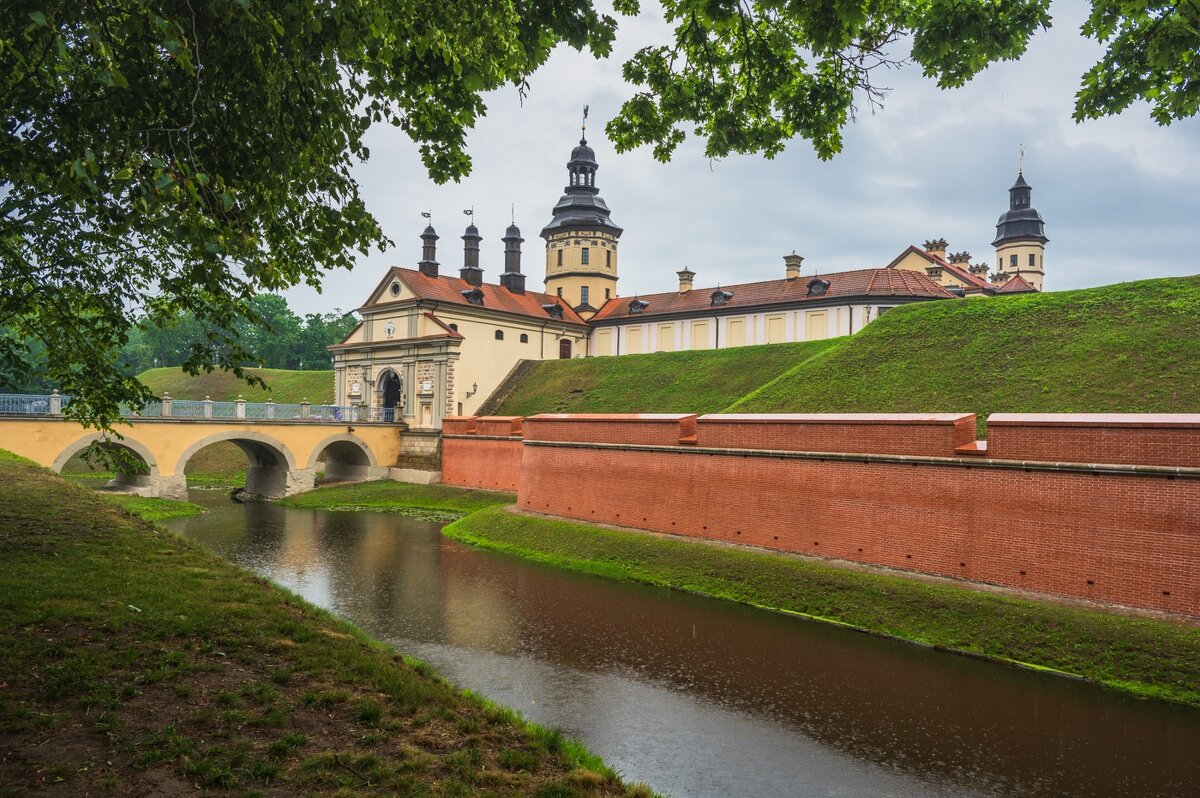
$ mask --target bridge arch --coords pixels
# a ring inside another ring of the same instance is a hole
[[[187,463],[197,452],[212,444],[228,441],[238,446],[247,457],[248,463],[245,490],[250,493],[277,499],[295,491],[290,484],[297,475],[296,459],[288,447],[273,437],[251,430],[227,430],[206,436],[191,444],[180,456],[175,469],[176,474],[184,474]],[[307,488],[311,488],[311,472],[309,472]]]
[[[378,460],[368,444],[357,436],[347,433],[340,433],[328,437],[315,445],[306,468],[313,470],[320,468],[320,459],[324,454],[324,465],[325,481],[360,481],[370,479],[378,469]]]
[[[149,476],[157,476],[159,472],[157,460],[150,449],[136,440],[126,436],[117,439],[100,433],[92,433],[83,436],[69,445],[60,453],[51,466],[51,470],[59,474],[71,458],[96,442],[100,442],[106,445],[125,448],[137,455],[145,462],[149,470]]]

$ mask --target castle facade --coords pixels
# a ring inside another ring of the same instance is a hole
[[[734,347],[811,340],[853,334],[888,310],[906,303],[1042,290],[1045,222],[1031,204],[1031,190],[1021,174],[1010,191],[1010,208],[997,222],[995,273],[984,264],[971,265],[968,252],[947,255],[945,239],[928,241],[923,249],[911,245],[886,266],[801,277],[802,256],[785,254],[783,274],[778,279],[710,288],[695,288],[695,272],[679,270],[677,291],[629,297],[618,294],[618,252],[621,233],[596,185],[597,160],[583,138],[567,162],[568,183],[541,235],[545,243],[544,291],[527,290],[521,261],[524,239],[514,223],[504,235],[504,270],[497,283],[485,283],[479,259],[481,237],[473,222],[463,233],[463,263],[456,276],[443,273],[437,258],[438,233],[429,225],[422,234],[422,257],[415,268],[391,267],[358,310],[363,320],[342,343],[330,347],[335,374],[335,403],[376,409],[376,417],[436,430],[446,416],[471,415],[520,361]]]

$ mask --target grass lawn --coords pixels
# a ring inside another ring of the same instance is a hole
[[[609,768],[558,733],[524,723],[514,713],[453,688],[423,665],[372,641],[359,630],[82,489],[5,452],[0,455],[0,780],[3,797],[48,791],[60,795],[226,795],[585,796],[650,795],[644,788],[625,786]]]
[[[727,412],[975,412],[984,415],[995,412],[1195,412],[1200,410],[1200,276],[1140,281],[1082,290],[915,304],[894,309],[854,336],[800,364],[731,405]]]
[[[797,557],[520,514],[498,506],[475,512],[443,528],[445,535],[470,544],[592,574],[673,588],[814,618],[958,652],[1070,674],[1120,690],[1200,707],[1200,627],[1004,596],[944,583],[844,568]]]
[[[166,499],[150,498],[108,493],[98,493],[100,498],[132,515],[137,516],[149,521],[156,521],[179,517],[188,517],[203,513],[204,509],[200,506],[189,502]]]
[[[543,361],[537,364],[495,411],[504,415],[529,415],[548,412],[677,412],[716,413],[747,393],[835,344],[839,339],[819,341],[710,350]]]
[[[515,503],[515,494],[464,489],[440,485],[421,485],[388,481],[379,481],[324,487],[275,502],[287,506],[312,509],[389,511],[448,521],[488,507]]]
[[[246,384],[228,372],[218,371],[191,376],[174,366],[146,370],[137,376],[157,397],[168,391],[176,399],[203,400],[206,396],[215,401],[234,401],[240,395],[250,402],[263,402],[270,399],[278,403],[298,403],[305,399],[315,404],[326,404],[333,401],[334,379],[332,371],[304,371],[277,369],[247,369],[248,372],[263,379],[267,385],[266,389]]]

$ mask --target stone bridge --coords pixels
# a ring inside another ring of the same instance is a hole
[[[115,486],[139,495],[168,498],[187,498],[185,468],[193,455],[213,443],[232,442],[247,455],[248,465],[245,488],[248,492],[275,499],[313,489],[317,472],[323,471],[328,481],[363,481],[389,478],[403,447],[404,425],[374,418],[363,408],[335,408],[327,406],[255,404],[243,402],[184,402],[167,397],[116,426],[117,435],[99,433],[61,415],[68,398],[55,395],[44,397],[0,396],[0,447],[59,472],[74,455],[96,442],[128,450],[144,463],[143,473],[118,474]]]

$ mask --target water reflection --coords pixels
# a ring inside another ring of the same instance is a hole
[[[1139,796],[1200,794],[1200,713],[1129,699],[1088,686],[928,651],[800,620],[659,589],[610,582],[469,549],[439,536],[436,524],[379,513],[320,513],[262,505],[236,506],[213,498],[209,515],[174,522],[174,528],[349,619],[404,651],[428,660],[451,679],[549,724],[562,726],[623,772],[676,796],[974,795],[1001,796]]]

